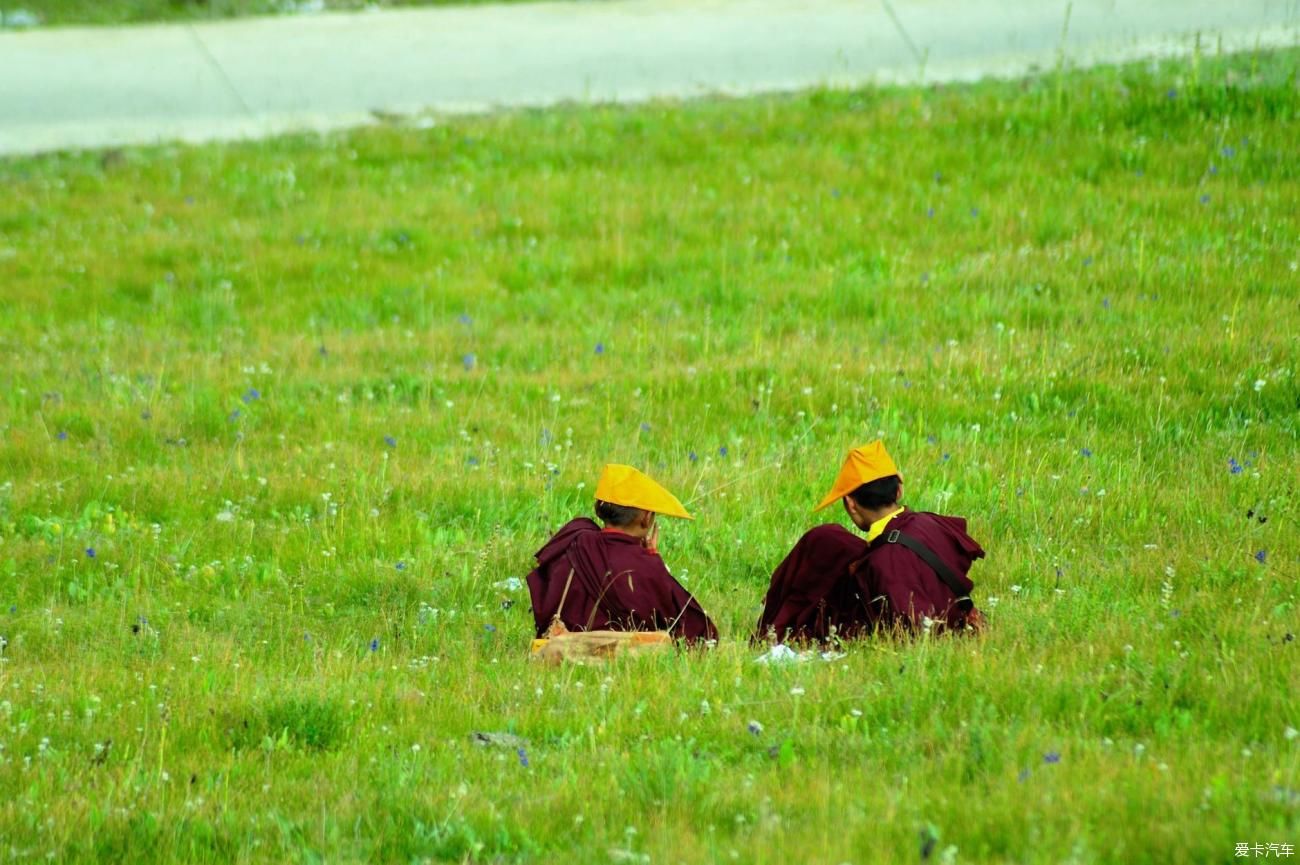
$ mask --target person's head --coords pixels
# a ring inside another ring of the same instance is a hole
[[[897,509],[902,493],[902,481],[900,476],[895,474],[880,478],[859,486],[843,497],[844,506],[852,521],[861,529],[867,529],[872,523]]]
[[[615,528],[633,537],[647,537],[655,524],[655,512],[634,507],[614,504],[598,499],[595,505],[596,516],[608,527]]]

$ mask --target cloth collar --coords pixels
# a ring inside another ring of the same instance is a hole
[[[865,541],[869,544],[873,542],[882,535],[889,522],[897,516],[904,512],[905,508],[900,507],[899,509],[871,523],[866,532]]]

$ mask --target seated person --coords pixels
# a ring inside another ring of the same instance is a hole
[[[717,639],[717,630],[693,596],[673,578],[657,552],[657,515],[693,519],[674,495],[633,467],[613,464],[605,467],[596,489],[595,511],[605,527],[583,516],[566,523],[536,555],[537,567],[527,578],[538,637],[542,637],[556,620],[570,631],[603,630],[666,631],[689,642]]]
[[[773,639],[777,642],[855,637],[877,630],[979,630],[985,621],[968,596],[974,585],[966,576],[973,561],[985,555],[979,544],[966,533],[966,519],[910,510],[900,505],[903,479],[881,441],[851,450],[833,487],[815,512],[840,499],[852,522],[866,535],[861,538],[837,524],[819,525],[806,533],[773,573],[754,640]]]

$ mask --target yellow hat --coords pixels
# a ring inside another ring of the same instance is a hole
[[[666,516],[694,519],[685,509],[681,502],[666,489],[640,471],[630,466],[618,464],[605,465],[594,494],[598,500],[621,506],[638,508]]]
[[[901,474],[894,462],[885,449],[882,441],[877,440],[869,444],[855,448],[850,451],[831,490],[814,510],[818,511],[847,495],[862,485],[883,478]]]

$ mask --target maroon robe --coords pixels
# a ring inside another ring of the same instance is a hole
[[[884,533],[870,545],[836,523],[815,527],[802,537],[773,574],[755,637],[758,641],[775,633],[778,640],[827,640],[832,634],[849,639],[880,628],[920,629],[927,617],[943,627],[956,630],[979,621],[978,611],[961,609],[957,596],[915,552],[899,544],[886,542],[889,532],[897,529],[930,548],[955,574],[966,598],[974,585],[966,576],[973,561],[985,555],[980,545],[966,533],[966,519],[904,510],[888,523]]]
[[[535,555],[538,565],[527,578],[538,637],[543,636],[557,615],[569,631],[601,630],[642,631],[664,630],[689,641],[717,639],[717,630],[693,596],[674,579],[655,550],[647,549],[640,539],[617,531],[602,531],[594,521],[580,517],[569,522]]]

